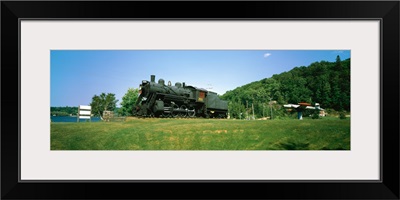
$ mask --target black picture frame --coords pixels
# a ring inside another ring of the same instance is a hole
[[[221,1],[217,2],[205,1],[200,2],[178,1],[171,2],[163,1],[121,1],[117,2],[99,1],[1,1],[1,88],[2,92],[1,117],[1,199],[120,199],[124,198],[133,199],[200,199],[204,198],[245,199],[259,198],[266,199],[399,199],[399,62],[399,13],[400,3],[396,1],[285,1],[254,1],[250,2],[234,1]],[[382,148],[381,167],[382,180],[378,182],[289,182],[282,181],[270,182],[215,182],[211,181],[159,182],[107,182],[103,183],[91,182],[60,182],[54,183],[26,182],[22,183],[18,181],[19,146],[18,134],[20,130],[20,92],[18,75],[19,59],[19,22],[21,18],[28,19],[100,19],[150,19],[154,18],[185,19],[314,19],[380,19],[382,23],[381,28],[382,37],[381,66],[381,144]],[[19,112],[14,112],[17,107]]]

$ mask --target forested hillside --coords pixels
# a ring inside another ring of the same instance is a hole
[[[50,107],[50,114],[52,115],[59,116],[63,116],[76,115],[78,111],[78,107],[71,107],[68,106],[64,107]]]
[[[309,66],[301,66],[280,74],[276,74],[271,77],[256,81],[227,92],[220,97],[229,101],[229,108],[230,116],[234,118],[242,118],[239,113],[246,113],[253,114],[258,117],[269,116],[269,112],[275,111],[275,115],[284,115],[285,113],[281,106],[288,103],[296,104],[300,102],[307,102],[312,104],[319,103],[324,108],[333,109],[337,111],[350,111],[350,58],[342,61],[338,55],[335,62],[328,62],[324,61],[311,63]]]

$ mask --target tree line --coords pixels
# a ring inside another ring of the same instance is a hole
[[[335,62],[326,62],[328,61],[315,62],[307,66],[296,67],[289,71],[280,74],[276,74],[271,77],[250,83],[227,92],[220,97],[223,99],[229,101],[228,108],[231,117],[239,119],[254,113],[255,117],[271,116],[273,113],[277,117],[289,115],[284,108],[282,110],[282,105],[290,103],[295,104],[302,102],[307,102],[313,104],[318,103],[324,108],[328,108],[337,111],[350,111],[350,58],[342,61],[338,55]]]
[[[116,106],[118,101],[113,93],[102,93],[99,95],[94,95],[90,104],[92,108],[92,113],[96,116],[103,116],[104,111],[114,111],[114,115],[127,116],[131,116],[133,107],[138,97],[138,89],[132,88],[128,88],[127,92],[126,92],[122,98],[122,102],[120,103],[121,107],[117,108]]]
[[[51,115],[60,116],[65,116],[76,115],[78,111],[78,107],[71,107],[68,106],[64,107],[50,107],[50,111]]]
[[[122,99],[121,106],[117,108],[117,102],[120,101],[116,99],[115,94],[111,93],[102,93],[98,95],[93,95],[90,105],[92,109],[91,112],[93,116],[97,116],[102,117],[104,111],[113,111],[115,115],[126,116],[132,116],[132,109],[138,97],[138,89],[129,88],[125,94]],[[67,106],[65,107],[50,107],[50,111],[51,115],[60,116],[69,116],[71,115],[76,116],[78,112],[78,107],[71,107]]]

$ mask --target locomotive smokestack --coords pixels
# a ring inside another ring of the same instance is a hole
[[[183,87],[185,87],[185,82],[183,82]]]
[[[155,75],[151,75],[151,82],[154,83],[155,81]]]

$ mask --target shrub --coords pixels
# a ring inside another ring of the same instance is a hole
[[[345,111],[341,111],[339,114],[339,118],[342,119],[346,119],[346,115]]]
[[[319,113],[318,112],[314,112],[312,115],[312,119],[320,119]]]
[[[338,112],[333,109],[329,108],[324,111],[330,116],[337,116],[340,114]]]

